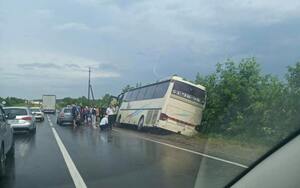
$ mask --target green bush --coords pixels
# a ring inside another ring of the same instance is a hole
[[[294,130],[299,127],[300,120],[298,115],[300,108],[300,97],[299,93],[300,79],[300,63],[288,68],[288,72],[286,76],[286,80],[280,80],[273,76],[263,74],[259,65],[254,58],[242,59],[239,63],[228,60],[221,64],[217,64],[216,71],[210,75],[204,76],[197,75],[195,83],[205,85],[207,89],[207,102],[201,125],[198,129],[200,132],[208,134],[219,134],[226,136],[246,139],[252,137],[260,139],[267,143],[274,143],[285,137]]]

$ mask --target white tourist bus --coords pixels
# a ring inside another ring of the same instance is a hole
[[[133,89],[125,93],[124,93],[121,105],[117,115],[117,123],[138,125],[137,126],[140,131],[144,127],[157,127],[185,135],[192,135],[196,132],[195,127],[201,124],[202,114],[205,106],[206,96],[205,87],[191,83],[177,76],[172,76],[171,78],[148,85]]]

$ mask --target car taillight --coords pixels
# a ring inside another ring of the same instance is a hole
[[[162,113],[161,112],[160,117],[159,119],[163,121],[167,120],[168,119],[168,115],[164,113]]]
[[[20,118],[23,120],[31,121],[32,119],[32,117],[28,116]]]

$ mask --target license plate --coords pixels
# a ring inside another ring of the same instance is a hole
[[[10,123],[12,124],[16,124],[20,122],[17,120],[11,120]]]

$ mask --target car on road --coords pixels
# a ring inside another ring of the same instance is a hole
[[[6,162],[9,157],[13,157],[14,155],[14,142],[13,131],[11,127],[8,122],[9,119],[14,119],[15,117],[15,115],[11,113],[5,114],[5,113],[2,107],[0,106],[0,150],[0,177],[5,175],[6,166]]]
[[[60,111],[60,112],[57,117],[57,124],[60,125],[68,124],[72,124],[73,122],[72,110],[71,107],[66,107],[64,108]]]
[[[35,119],[40,121],[44,121],[44,114],[39,107],[31,107],[30,110],[33,115],[34,115]]]
[[[36,131],[35,118],[28,107],[4,107],[5,114],[14,114],[17,116],[13,119],[8,120],[9,125],[10,124],[14,131],[28,131],[32,133],[35,133]]]

